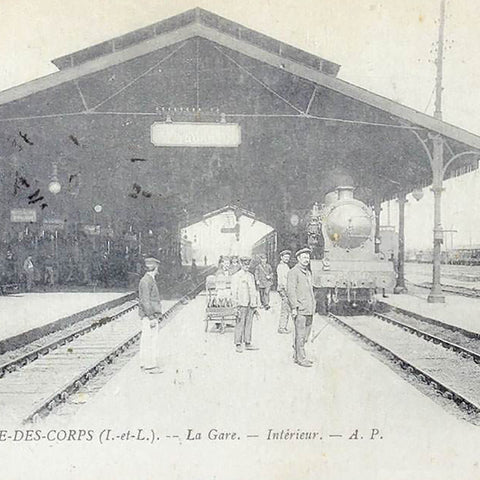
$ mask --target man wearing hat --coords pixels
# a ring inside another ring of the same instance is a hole
[[[297,264],[288,272],[287,279],[287,294],[290,305],[295,326],[295,338],[294,347],[295,353],[294,357],[295,363],[303,367],[312,367],[312,362],[306,358],[305,349],[305,345],[310,334],[316,304],[312,282],[312,275],[309,268],[311,250],[308,248],[302,248],[296,252]]]
[[[259,290],[261,304],[266,310],[270,309],[269,301],[270,295],[270,290],[273,283],[273,273],[272,268],[267,262],[267,258],[265,254],[260,254],[260,262],[255,269],[254,275],[257,286]]]
[[[142,329],[140,347],[140,365],[142,370],[147,373],[160,373],[158,362],[158,320],[162,312],[160,297],[155,278],[158,272],[160,261],[153,257],[145,258],[145,264],[147,271],[140,281],[139,286],[139,315],[142,321]]]
[[[289,330],[287,329],[288,321],[290,314],[290,307],[287,295],[287,276],[290,269],[288,264],[291,254],[291,250],[284,250],[280,252],[280,261],[277,267],[277,292],[279,293],[281,300],[281,308],[278,332],[280,334],[288,334]]]
[[[231,258],[231,260],[229,268],[229,275],[232,276],[238,272],[241,268],[239,261],[239,257],[237,255],[233,255]]]
[[[240,257],[241,269],[232,278],[231,291],[232,289],[232,299],[238,310],[235,329],[234,338],[237,353],[242,353],[244,343],[246,350],[259,350],[251,343],[253,316],[257,308],[257,294],[254,277],[249,271],[250,261],[250,257]]]

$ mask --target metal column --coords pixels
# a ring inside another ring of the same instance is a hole
[[[406,197],[406,193],[402,191],[398,194],[399,210],[399,224],[398,247],[397,278],[396,285],[394,289],[395,294],[405,293],[408,291],[405,285],[405,274],[404,270],[405,256],[405,205],[407,201]]]
[[[427,299],[429,303],[445,303],[445,297],[442,292],[441,285],[441,246],[443,242],[443,230],[441,224],[441,197],[443,189],[443,138],[439,135],[433,136],[433,153],[432,170],[433,174],[432,189],[434,196],[434,219],[433,242],[433,264],[432,287],[429,295]]]

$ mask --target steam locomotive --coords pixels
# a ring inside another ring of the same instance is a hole
[[[321,207],[315,204],[303,223],[304,236],[301,245],[307,243],[312,250],[311,265],[313,285],[321,295],[316,296],[324,299],[327,310],[334,310],[346,305],[374,307],[375,302],[375,292],[384,289],[392,289],[395,284],[394,266],[385,253],[375,253],[375,218],[372,210],[362,202],[353,197],[353,187],[340,187],[325,196],[325,204]],[[277,262],[276,255],[277,243],[273,233],[254,244],[253,253],[265,253],[273,267]]]
[[[322,209],[312,210],[310,228],[313,233],[312,225],[320,225],[324,243],[324,254],[322,259],[311,259],[311,267],[314,287],[326,291],[326,300],[328,309],[337,304],[364,305],[374,306],[375,300],[375,292],[379,289],[390,289],[394,287],[395,277],[393,264],[384,253],[375,253],[375,218],[371,209],[362,202],[353,198],[353,187],[338,187],[335,191],[326,195],[325,204]]]

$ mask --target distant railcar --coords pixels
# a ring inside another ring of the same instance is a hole
[[[445,263],[460,265],[475,266],[480,266],[480,248],[472,247],[470,248],[462,248],[452,249],[445,253],[446,256]]]
[[[251,268],[255,268],[259,261],[259,257],[264,254],[267,258],[267,262],[273,267],[277,262],[277,232],[274,230],[267,234],[254,244],[252,248],[252,261]]]

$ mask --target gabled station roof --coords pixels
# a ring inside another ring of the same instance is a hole
[[[339,70],[339,65],[299,49],[250,29],[200,8],[195,8],[175,16],[115,38],[58,58],[51,61],[61,70],[78,65],[102,56],[120,51],[171,32],[176,31],[192,25],[201,25],[219,31],[257,47],[295,61],[306,66],[319,70],[326,74],[335,76]]]
[[[342,80],[336,77],[340,66],[336,64],[244,27],[203,9],[195,8],[147,27],[53,60],[60,71],[7,90],[0,93],[0,105],[14,101],[49,88],[55,87],[152,52],[195,37],[201,37],[280,69],[329,89],[335,92],[384,111],[413,126],[420,126],[476,148],[480,148],[480,137],[469,132]]]
[[[273,225],[285,217],[285,211],[308,207],[339,182],[344,173],[353,178],[356,185],[370,191],[363,200],[372,195],[389,196],[400,184],[405,188],[428,182],[432,176],[424,148],[431,147],[431,133],[439,133],[447,139],[446,157],[462,152],[480,149],[480,137],[471,133],[339,79],[337,75],[339,65],[290,46],[201,9],[194,9],[153,25],[54,60],[60,71],[0,93],[0,160],[9,158],[15,143],[18,168],[39,188],[50,180],[52,160],[58,164],[59,174],[67,175],[61,195],[72,204],[70,208],[88,216],[94,202],[100,202],[113,218],[133,218],[148,224],[173,212],[179,216],[184,208],[193,216],[214,210],[224,205],[242,205]],[[165,121],[168,114],[173,121],[220,122],[222,113],[228,122],[238,123],[242,129],[242,144],[237,148],[204,148],[154,147],[150,140],[150,125],[156,121]],[[3,216],[13,204],[5,192],[12,191],[7,173],[1,180],[0,200],[4,206]],[[75,178],[75,188],[68,190],[70,178]]]

